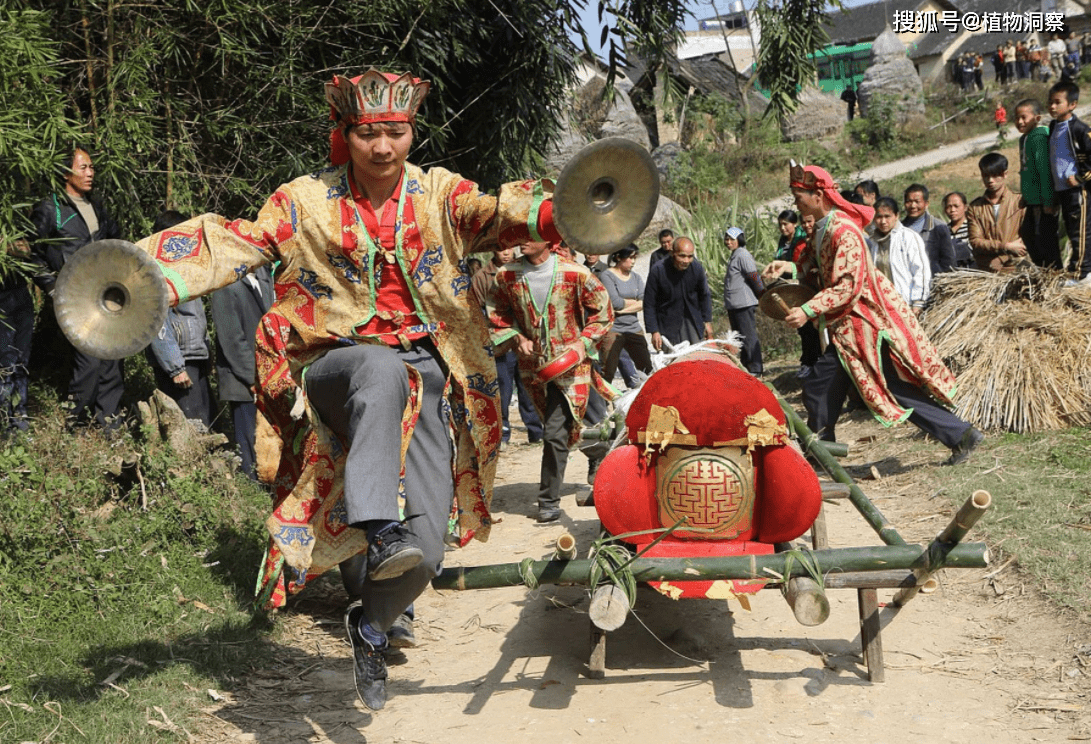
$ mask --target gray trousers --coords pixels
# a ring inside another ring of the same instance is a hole
[[[408,539],[423,551],[424,559],[418,567],[398,577],[380,582],[366,581],[366,562],[360,556],[340,564],[348,593],[363,600],[365,617],[375,629],[385,632],[440,571],[454,489],[452,469],[453,450],[442,398],[447,371],[433,344],[427,339],[414,343],[409,350],[373,345],[362,345],[334,349],[312,365],[306,375],[307,395],[324,422],[348,445],[344,479],[344,496],[349,524],[362,527],[369,520],[400,520],[398,495],[402,414],[410,392],[406,364],[413,366],[423,378],[422,409],[407,451],[405,484]]]

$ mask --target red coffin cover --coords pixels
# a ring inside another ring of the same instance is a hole
[[[821,507],[821,488],[814,470],[795,449],[786,445],[756,448],[753,453],[756,478],[753,529],[740,535],[733,542],[749,541],[766,543],[787,542],[805,533],[811,526]],[[614,450],[605,458],[596,475],[594,490],[595,507],[604,529],[614,536],[662,528],[655,492],[656,482],[654,467],[645,466],[641,448],[635,445],[625,445]],[[639,545],[652,541],[658,534],[645,534],[626,539],[630,544]]]

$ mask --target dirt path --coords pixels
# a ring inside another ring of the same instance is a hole
[[[335,574],[325,578],[291,603],[275,638],[280,647],[279,663],[252,675],[222,703],[208,709],[201,741],[312,742],[530,743],[752,740],[757,742],[806,741],[1053,742],[1091,739],[1091,633],[1066,623],[1010,568],[997,577],[1006,591],[982,578],[993,569],[947,573],[938,593],[915,600],[888,623],[882,637],[887,665],[885,684],[869,684],[860,654],[855,591],[831,590],[831,619],[815,629],[798,625],[778,592],[756,594],[750,613],[732,602],[697,600],[675,602],[643,588],[633,617],[609,637],[606,679],[593,681],[583,675],[588,657],[587,597],[582,587],[515,588],[443,594],[430,590],[417,602],[419,646],[391,663],[390,703],[383,712],[371,714],[356,699],[341,618],[345,598]],[[531,518],[541,449],[521,443],[504,452],[493,510],[502,519],[489,542],[449,553],[449,565],[476,565],[549,557],[557,535],[570,530],[585,551],[599,527],[592,508],[575,507],[576,485],[566,490],[562,523],[540,527]],[[946,451],[890,458],[914,434],[910,426],[888,432],[859,416],[838,430],[854,445],[847,461],[866,473],[874,462],[885,476],[862,485],[908,540],[927,540],[943,528],[952,511],[946,501],[921,492],[920,475],[941,462]],[[833,547],[879,543],[847,501],[826,506]],[[974,473],[994,464],[969,462],[951,487],[970,493]],[[587,460],[574,454],[568,472],[569,483],[583,482]]]

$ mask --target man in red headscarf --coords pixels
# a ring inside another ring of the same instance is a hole
[[[283,445],[275,478],[276,505],[267,525],[272,535],[261,586],[268,606],[278,606],[313,577],[340,563],[349,592],[361,599],[350,606],[344,621],[354,650],[357,691],[367,707],[381,709],[386,702],[385,632],[439,572],[452,513],[463,541],[486,538],[492,522],[488,510],[501,435],[496,373],[488,330],[479,307],[469,301],[470,276],[465,259],[472,252],[516,245],[535,236],[558,241],[545,182],[506,183],[497,198],[482,193],[477,185],[439,167],[426,171],[406,162],[414,138],[416,113],[431,84],[373,69],[354,79],[337,76],[325,88],[335,126],[331,134],[331,166],[279,187],[252,222],[206,214],[144,240],[140,245],[159,262],[175,303],[216,290],[260,266],[279,261],[274,304],[258,329],[258,403]]]
[[[808,302],[789,313],[784,321],[796,329],[811,321],[828,330],[831,342],[816,364],[812,375],[803,380],[803,399],[809,414],[808,426],[824,440],[835,441],[835,425],[851,383],[856,385],[861,397],[878,420],[888,426],[909,420],[952,450],[948,464],[962,463],[984,438],[981,432],[949,411],[957,382],[921,329],[913,312],[891,283],[873,264],[861,229],[873,220],[873,208],[850,203],[839,195],[838,186],[827,172],[816,166],[801,167],[792,162],[790,186],[799,213],[816,217],[815,239],[805,250],[799,265],[775,260],[763,272],[770,280],[788,270],[818,291]]]

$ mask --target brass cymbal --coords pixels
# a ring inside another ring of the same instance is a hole
[[[782,281],[777,281],[767,287],[759,300],[759,307],[765,315],[776,320],[783,320],[787,314],[785,307],[789,309],[801,306],[811,299],[817,293],[811,288],[796,282]]]
[[[76,348],[91,357],[102,359],[121,359],[140,351],[156,337],[166,320],[169,304],[167,285],[156,262],[132,243],[113,239],[92,242],[79,249],[68,259],[57,279],[54,295],[54,309],[61,329]]]
[[[553,217],[558,229],[568,245],[577,251],[587,254],[606,254],[622,248],[635,240],[646,227],[654,215],[658,202],[660,188],[658,171],[648,151],[635,142],[622,138],[607,138],[590,144],[579,151],[566,165],[559,176],[553,198]]]

